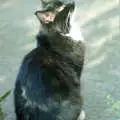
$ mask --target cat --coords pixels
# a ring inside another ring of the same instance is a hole
[[[75,8],[75,4],[73,3],[65,4],[59,1],[51,3],[53,5],[47,5],[44,9],[40,11],[36,11],[35,14],[39,20],[42,26],[42,31],[41,29],[36,38],[37,40],[37,47],[25,56],[17,76],[14,93],[15,111],[17,120],[84,120],[85,116],[84,112],[82,108],[83,101],[80,92],[80,79],[83,68],[84,62],[84,43],[80,41],[75,41],[69,34],[71,26],[70,21]]]

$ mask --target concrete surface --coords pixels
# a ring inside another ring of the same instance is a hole
[[[86,42],[86,58],[85,65],[82,77],[83,88],[82,91],[84,98],[84,107],[86,111],[87,116],[87,120],[119,120],[120,118],[120,74],[120,67],[119,63],[120,59],[120,41],[119,43],[120,36],[119,15],[120,11],[119,6],[119,0],[77,0],[77,7],[78,7],[76,15],[76,22],[81,26],[83,34],[85,38]],[[36,9],[40,8],[40,0],[0,0],[0,96],[9,89],[13,89],[16,77],[21,61],[25,54],[26,54],[32,49],[36,46],[35,40],[35,36],[38,30],[38,22],[35,16],[33,15]],[[12,93],[3,104],[3,108],[6,116],[6,120],[15,120],[13,101]]]

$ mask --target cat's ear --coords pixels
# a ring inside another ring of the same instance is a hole
[[[55,16],[56,18],[56,13],[52,11],[36,11],[35,14],[40,21],[45,24],[47,24],[51,22],[54,22]]]
[[[65,6],[64,4],[60,6],[55,9],[56,12],[58,13],[63,11],[66,6],[66,4]]]

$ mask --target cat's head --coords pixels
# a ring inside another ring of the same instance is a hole
[[[75,5],[73,4],[75,3],[65,4],[61,2],[57,1],[58,2],[55,2],[48,4],[46,8],[44,10],[40,11],[36,11],[35,14],[40,21],[44,28],[45,28],[49,31],[47,32],[57,32],[65,34],[69,32],[70,26],[70,21],[71,15],[74,10]]]

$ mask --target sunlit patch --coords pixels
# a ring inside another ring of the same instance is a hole
[[[108,40],[106,37],[103,37],[103,38],[98,41],[99,40],[92,42],[91,42],[87,44],[87,49],[89,47],[90,52],[91,51],[89,55],[88,53],[88,57],[90,55],[92,59],[93,56],[97,56],[100,51],[101,53],[101,49],[102,50],[104,45],[105,45]]]
[[[92,68],[101,64],[106,58],[106,54],[104,52],[104,54],[97,58],[93,60],[92,60],[88,62],[90,63],[86,64],[86,68]]]
[[[7,77],[5,76],[0,76],[0,83],[4,83],[6,81]]]
[[[114,18],[109,19],[110,23],[109,29],[110,28],[113,30],[117,28],[118,28],[118,32],[119,30],[120,25],[119,27],[120,23],[119,25],[119,16],[115,16]]]
[[[2,9],[3,7],[3,9],[6,8],[7,8],[13,5],[14,3],[14,1],[8,0],[7,1],[0,5]]]
[[[116,7],[118,6],[119,2],[116,1],[116,2],[113,0],[109,1],[111,2],[105,1],[106,2],[96,1],[93,3],[92,4],[89,8],[88,6],[87,12],[86,9],[77,8],[79,9],[76,16],[78,16],[77,19],[78,17],[77,21],[81,21],[81,24],[82,26],[88,24],[90,20],[91,21],[97,18],[99,18],[103,14],[109,11],[110,10],[111,10]],[[80,19],[81,18],[83,19]]]
[[[90,44],[90,47],[95,48],[99,48],[100,49],[107,41],[107,39],[106,38],[102,38],[104,39],[100,39],[99,41],[96,41]]]

